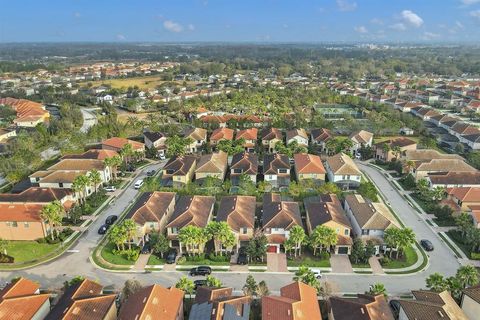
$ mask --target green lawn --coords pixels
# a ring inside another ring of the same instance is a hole
[[[60,247],[60,243],[54,244],[49,244],[45,243],[41,244],[34,241],[9,241],[7,248],[7,254],[13,257],[16,264],[31,261],[38,260],[52,253]]]
[[[417,262],[418,258],[416,251],[412,247],[408,247],[405,251],[402,256],[400,256],[398,260],[396,259],[392,259],[396,256],[394,252],[391,260],[388,264],[382,265],[383,268],[388,269],[396,269],[409,267]]]
[[[154,254],[152,254],[149,258],[147,265],[161,265],[165,264],[165,259],[163,259]]]
[[[231,264],[229,262],[219,261],[215,261],[205,258],[204,259],[186,260],[184,261],[181,259],[177,261],[177,265],[201,265],[220,266],[227,266]]]
[[[330,263],[329,258],[325,258],[309,256],[300,256],[302,257],[292,258],[287,258],[287,266],[292,267],[306,266],[309,267],[330,267]]]
[[[131,265],[135,264],[135,261],[131,261],[126,259],[124,255],[116,254],[118,255],[113,254],[112,250],[115,249],[115,245],[109,242],[102,248],[101,255],[104,260],[112,264],[119,265]]]

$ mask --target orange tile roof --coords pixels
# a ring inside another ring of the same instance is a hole
[[[42,220],[40,216],[41,211],[44,205],[45,204],[34,204],[24,203],[22,204],[0,204],[0,221],[30,222],[41,222]]]
[[[145,144],[135,141],[124,138],[117,137],[113,137],[108,139],[107,139],[102,142],[102,145],[104,145],[118,149],[121,149],[126,143],[131,144],[134,150],[143,149]]]
[[[233,140],[234,131],[233,129],[225,128],[218,128],[213,131],[211,135],[210,140],[218,141],[223,139],[226,140]]]
[[[35,121],[49,118],[49,111],[45,110],[42,104],[32,101],[23,99],[7,98],[0,98],[0,105],[4,105],[9,106],[17,113],[17,117],[13,122],[18,122]]]
[[[447,188],[446,190],[448,195],[454,196],[456,198],[463,202],[480,202],[480,188],[468,187],[456,187],[452,188]]]
[[[235,139],[238,140],[242,138],[243,138],[246,140],[256,140],[258,135],[258,129],[256,128],[248,128],[250,129],[246,129],[238,131]]]
[[[326,171],[319,156],[310,154],[303,153],[301,154],[294,154],[295,169],[298,174],[324,174]]]

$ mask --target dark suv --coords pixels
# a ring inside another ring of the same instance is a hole
[[[167,264],[171,264],[175,263],[177,255],[177,251],[175,249],[171,249],[173,250],[170,250],[166,258],[166,262]]]
[[[192,268],[190,271],[190,275],[193,276],[202,275],[200,276],[210,275],[211,273],[211,268],[208,266],[200,266],[198,267]]]
[[[105,224],[110,225],[111,225],[119,218],[115,215],[111,215],[107,217],[105,221]]]
[[[246,265],[248,262],[246,250],[244,247],[241,247],[239,250],[237,260],[237,264],[240,265]]]
[[[433,251],[434,249],[433,245],[430,241],[426,239],[422,239],[420,242],[421,246],[427,251]]]

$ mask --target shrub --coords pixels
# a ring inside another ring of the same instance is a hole
[[[212,254],[209,255],[209,260],[216,262],[229,262],[230,260],[230,256],[229,254],[225,255],[216,255],[212,253]]]
[[[126,259],[130,261],[136,261],[138,259],[139,255],[139,250],[135,249],[128,249],[130,250],[126,250],[122,253],[124,254]]]
[[[473,260],[480,260],[480,253],[472,252],[471,255],[470,259],[471,258]]]
[[[35,241],[40,244],[44,244],[47,243],[47,239],[45,238],[40,238]]]
[[[379,263],[383,266],[389,264],[391,261],[392,260],[388,257],[385,256],[379,259]]]
[[[198,255],[188,256],[186,257],[186,261],[196,262],[201,261],[205,259],[205,253],[204,255],[203,253]]]
[[[2,254],[0,254],[0,263],[14,263],[14,257],[8,255]]]
[[[181,257],[177,259],[177,264],[184,264],[187,260],[185,256],[181,256]]]

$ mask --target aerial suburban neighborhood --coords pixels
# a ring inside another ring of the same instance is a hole
[[[316,6],[301,0],[297,3],[186,1],[163,3],[146,0],[144,5],[107,1],[43,3],[24,0],[1,4],[7,13],[0,23],[0,320],[116,320],[383,320],[480,319],[480,55],[479,44],[480,1],[465,0],[413,2],[327,0]]]

